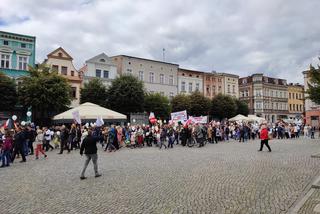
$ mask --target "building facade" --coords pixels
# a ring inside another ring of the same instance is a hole
[[[249,108],[249,113],[262,117],[271,122],[275,122],[280,119],[284,119],[287,118],[289,113],[288,108],[288,87],[286,81],[287,80],[268,77],[261,74],[254,74],[248,77],[240,78],[239,81],[240,100],[247,101]]]
[[[203,93],[203,72],[186,69],[179,68],[178,71],[178,93],[191,94],[192,92],[199,91],[202,95]]]
[[[303,71],[304,78],[304,82],[305,98],[306,96],[305,103],[305,120],[306,124],[313,126],[318,127],[320,126],[320,105],[318,105],[313,102],[309,99],[307,99],[307,95],[306,91],[309,89],[308,84],[310,84],[310,72],[308,69],[307,71]]]
[[[176,95],[178,90],[177,76],[178,72],[178,64],[176,64],[159,61],[147,59],[130,56],[124,55],[119,55],[111,57],[117,66],[117,70],[118,74],[130,74],[136,76],[140,80],[144,82],[145,88],[147,92],[152,93],[159,93],[170,98]]]
[[[82,83],[82,73],[78,71],[77,70],[74,66],[72,60],[73,62],[73,58],[61,47],[59,47],[59,48],[55,50],[47,55],[47,59],[43,62],[50,66],[53,71],[56,71],[61,75],[67,79],[69,84],[70,84],[72,90],[72,94],[71,95],[73,99],[71,105],[71,107],[75,107],[79,105],[80,101],[80,90]]]
[[[222,79],[223,92],[222,92],[223,94],[233,96],[231,97],[239,98],[239,76],[237,75],[225,73],[218,73],[218,74]]]
[[[222,77],[215,72],[208,73],[210,72],[204,72],[203,75],[203,88],[204,96],[211,99],[217,95],[221,93],[222,95],[224,92],[224,84],[223,77]]]
[[[289,85],[288,83],[288,104],[289,114],[288,118],[291,119],[299,119],[303,118],[304,108],[304,86],[299,84],[294,84],[290,83]]]
[[[84,67],[79,70],[83,72],[83,83],[88,83],[91,79],[96,78],[100,79],[105,86],[110,86],[113,79],[114,80],[117,76],[117,67],[114,63],[112,59],[108,57],[105,53],[102,53],[86,61]]]
[[[35,67],[35,53],[36,37],[32,36],[18,34],[0,31],[0,71],[4,73],[8,76],[16,79],[22,76],[28,75],[28,66]]]

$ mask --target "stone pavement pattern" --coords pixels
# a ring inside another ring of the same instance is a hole
[[[76,150],[69,154],[58,155],[54,152],[48,152],[48,160],[31,160],[30,156],[27,163],[14,163],[12,167],[0,169],[0,213],[4,214],[31,213],[144,213],[245,213],[286,213],[291,206],[319,172],[320,159],[311,157],[315,152],[320,150],[319,140],[272,140],[271,145],[273,152],[257,152],[259,142],[239,143],[234,141],[212,145],[207,145],[203,148],[186,148],[176,145],[174,149],[159,151],[159,148],[126,149],[113,153],[99,152],[99,168],[103,176],[95,179],[91,163],[86,173],[88,179],[80,181],[79,177],[84,161]]]
[[[313,214],[311,213],[319,214],[319,212],[314,212],[314,208],[315,208],[317,204],[320,204],[320,189],[315,189],[315,190],[300,209],[298,212],[298,214]]]

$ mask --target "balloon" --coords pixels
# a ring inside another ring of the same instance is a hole
[[[89,123],[86,123],[85,125],[88,129],[89,127]]]
[[[21,123],[22,126],[25,126],[26,124],[25,120],[24,122],[23,120]]]
[[[130,126],[130,123],[126,124],[129,126]]]
[[[33,114],[29,111],[27,113],[28,118],[29,117]]]
[[[60,136],[60,131],[57,131],[56,135],[57,133],[57,136]]]
[[[151,118],[150,121],[152,123],[156,123],[157,121],[157,119],[153,118]]]
[[[12,118],[12,120],[16,121],[17,120],[17,116],[15,115],[13,115]]]

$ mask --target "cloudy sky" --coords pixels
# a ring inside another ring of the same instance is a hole
[[[32,35],[37,37],[37,61],[41,62],[49,52],[61,46],[73,56],[76,67],[81,67],[85,60],[103,52],[110,56],[120,54],[130,55],[153,59],[162,60],[162,49],[166,48],[166,61],[177,63],[184,68],[233,73],[243,76],[258,72],[262,72],[268,75],[287,79],[291,82],[303,82],[301,71],[305,70],[311,62],[317,63],[317,57],[320,53],[320,27],[319,16],[320,0],[197,0],[173,0],[169,1],[159,0],[0,0],[0,30]]]

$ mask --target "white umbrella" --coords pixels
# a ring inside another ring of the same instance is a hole
[[[239,114],[238,115],[229,119],[228,120],[232,122],[237,121],[249,121],[249,118],[243,115]]]

